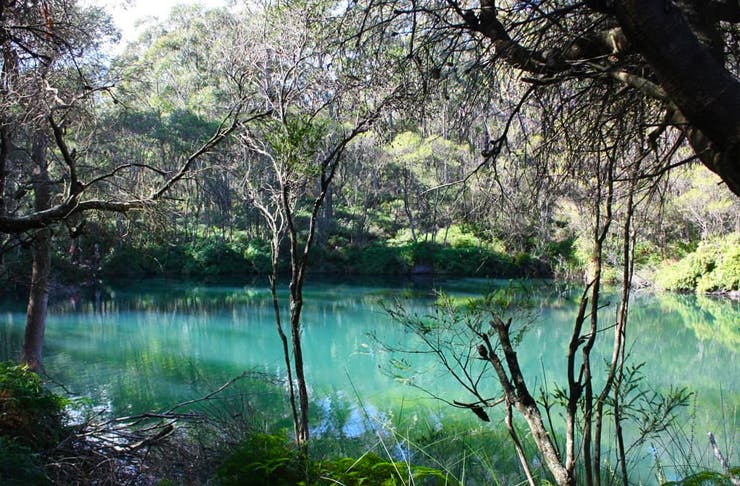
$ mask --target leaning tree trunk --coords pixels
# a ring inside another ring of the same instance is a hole
[[[50,271],[51,231],[48,227],[40,230],[35,234],[32,244],[32,271],[28,304],[26,326],[21,358],[21,362],[27,364],[34,370],[39,370],[42,362],[42,353],[46,321],[48,298],[48,287]],[[47,135],[42,132],[37,132],[34,137],[32,149],[34,199],[35,211],[41,211],[50,208],[50,182],[46,164],[46,152],[48,141]]]
[[[681,2],[680,8],[667,8],[670,3],[663,0],[624,0],[614,4],[616,16],[628,39],[645,58],[655,72],[657,80],[688,122],[688,135],[697,156],[711,170],[720,176],[731,191],[740,196],[740,84],[734,74],[727,69],[715,46],[703,44],[697,33],[712,36],[718,32],[701,32],[696,22],[691,23],[685,14],[698,2]]]

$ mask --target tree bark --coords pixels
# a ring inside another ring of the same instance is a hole
[[[21,358],[21,362],[27,364],[34,370],[38,371],[42,364],[42,354],[46,322],[48,299],[48,289],[51,261],[51,229],[43,228],[36,233],[32,243],[32,271],[28,304],[27,309],[27,318]],[[48,136],[39,130],[34,136],[32,150],[34,201],[35,211],[42,211],[49,208],[51,199],[50,181],[46,163],[46,153],[48,142]]]
[[[740,196],[740,84],[717,57],[709,46],[703,45],[692,30],[682,10],[676,7],[666,8],[670,4],[662,0],[624,0],[615,3],[616,16],[628,39],[644,57],[653,70],[661,86],[689,123],[691,128],[700,132],[708,139],[699,150],[693,140],[692,143],[703,164],[721,177],[731,191]]]
[[[291,291],[292,295],[290,304],[291,310],[291,337],[293,348],[293,355],[298,392],[298,396],[300,416],[300,422],[298,431],[297,444],[304,446],[309,441],[309,418],[308,414],[309,406],[308,395],[303,361],[301,337],[301,323],[300,321],[303,303],[302,298],[302,289],[293,295],[296,290],[291,282]]]
[[[7,127],[3,122],[0,126],[0,217],[3,217],[6,213],[5,195],[6,171],[7,161],[9,156],[10,140]],[[0,246],[0,273],[2,273],[4,265],[4,250]],[[0,234],[0,245],[4,245],[8,237],[4,234]]]
[[[510,337],[510,330],[511,318],[506,324],[498,317],[494,317],[491,323],[498,337],[511,377],[507,379],[500,362],[496,363],[498,359],[490,346],[491,361],[498,375],[507,398],[524,417],[547,467],[553,475],[558,485],[563,486],[575,486],[576,482],[574,473],[575,465],[564,466],[559,453],[544,423],[539,409],[535,400],[529,391],[518,361],[518,358]]]

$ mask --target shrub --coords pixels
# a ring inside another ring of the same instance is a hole
[[[63,411],[65,400],[47,390],[38,376],[25,365],[17,365],[10,363],[0,363],[0,436],[15,441],[19,444],[39,449],[51,446],[59,440],[63,429],[62,423]]]
[[[243,250],[242,255],[246,263],[248,269],[256,273],[270,273],[272,268],[271,251],[270,245],[268,242],[260,240],[250,240],[245,246]]]
[[[226,486],[246,484],[257,486],[293,486],[299,484],[307,478],[300,465],[300,453],[296,448],[289,444],[285,438],[278,435],[256,434],[247,438],[226,460],[218,469],[216,475],[220,482]]]
[[[320,461],[304,460],[299,450],[282,435],[256,434],[246,439],[226,460],[217,471],[216,476],[220,483],[226,485],[286,486],[318,484],[341,484],[349,486],[371,485],[376,486],[387,486],[409,484],[409,477],[413,477],[415,481],[424,480],[424,484],[451,484],[446,476],[437,469],[383,459],[372,453],[363,454],[359,459],[349,457]]]
[[[188,251],[192,257],[191,266],[187,269],[188,273],[199,275],[218,275],[239,273],[248,270],[247,263],[241,254],[229,246],[228,242],[219,238],[210,238],[197,241],[188,248]]]
[[[708,292],[713,291],[728,291],[740,289],[740,233],[735,232],[722,238],[701,242],[694,252],[688,254],[677,262],[665,262],[659,269],[656,276],[656,286],[661,289],[666,290]]]
[[[729,475],[722,474],[717,472],[709,471],[703,471],[692,475],[678,481],[674,481],[663,483],[663,486],[731,486],[738,483],[732,480],[740,475],[740,468],[735,468],[731,470]]]
[[[701,277],[697,283],[697,292],[740,290],[740,233],[734,233],[717,243],[715,249],[715,259],[714,266],[711,272]]]
[[[43,469],[43,465],[38,453],[36,453],[29,447],[21,444],[17,441],[0,435],[0,483],[7,485],[32,485],[51,484],[51,482],[45,474]]]
[[[359,274],[376,274],[381,275],[385,274],[389,275],[406,273],[410,268],[409,261],[404,259],[402,254],[397,247],[387,246],[380,244],[373,244],[361,249],[354,249],[358,254],[357,258],[350,258],[350,261],[357,261],[355,269]]]
[[[374,454],[368,453],[357,459],[347,457],[321,463],[321,474],[322,484],[341,484],[349,486],[361,486],[366,485],[389,486],[408,484],[418,484],[417,481],[425,479],[424,484],[452,484],[442,472],[433,468],[417,466],[412,466],[403,462],[385,460]],[[409,481],[409,476],[413,477],[414,481]]]

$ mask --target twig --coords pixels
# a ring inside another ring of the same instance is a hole
[[[712,448],[715,456],[719,462],[722,468],[724,473],[727,475],[734,486],[740,486],[740,478],[731,473],[729,465],[716,443],[715,438],[712,432],[709,432],[708,435],[709,441]]]
[[[238,381],[248,376],[249,374],[246,370],[239,375],[229,380],[216,390],[202,397],[183,402],[176,405],[169,409],[165,414],[171,414],[176,410],[180,408],[207,400],[220,393],[233,384]]]

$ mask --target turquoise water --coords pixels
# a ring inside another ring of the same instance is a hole
[[[207,393],[244,370],[256,370],[278,379],[284,378],[284,364],[266,281],[212,285],[200,283],[147,280],[110,284],[75,297],[54,302],[50,305],[44,360],[46,371],[56,380],[117,415],[160,409]],[[316,282],[306,288],[303,338],[307,378],[313,398],[323,407],[335,397],[360,398],[366,407],[381,410],[403,402],[405,407],[431,407],[440,411],[439,417],[474,419],[469,411],[445,407],[416,388],[403,385],[387,372],[392,355],[377,342],[406,347],[414,338],[388,317],[383,307],[399,299],[408,308],[425,314],[436,299],[435,289],[442,289],[454,297],[475,296],[509,284],[501,281],[464,279],[432,282]],[[633,299],[628,341],[633,363],[644,362],[645,385],[660,392],[673,387],[686,387],[697,394],[689,415],[701,442],[710,429],[737,453],[737,428],[740,397],[740,375],[737,371],[737,356],[740,345],[740,303],[690,296],[637,294]],[[551,391],[557,383],[564,384],[565,351],[576,309],[574,301],[549,283],[531,291],[535,316],[517,351],[529,383],[546,384]],[[414,383],[450,400],[467,401],[470,397],[441,370],[430,355],[407,356]],[[0,359],[17,359],[25,321],[22,301],[0,303]],[[602,311],[602,325],[607,326],[615,314],[617,298],[606,299]],[[600,338],[605,357],[611,353],[611,333],[605,331]],[[602,363],[598,353],[594,363]]]

